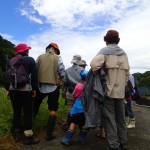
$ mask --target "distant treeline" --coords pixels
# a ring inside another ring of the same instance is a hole
[[[146,72],[142,74],[143,73],[136,73],[132,74],[134,75],[136,84],[138,88],[139,94],[142,96],[150,96],[150,71],[146,71]]]
[[[9,59],[10,58],[13,56],[13,53],[12,53],[15,47],[15,45],[9,41],[5,39],[3,39],[3,38],[0,34],[0,85],[3,85],[4,83],[5,78],[4,80],[4,74],[6,70],[6,66],[7,62]]]
[[[133,76],[135,77],[135,81],[138,87],[149,86],[150,86],[150,71],[146,71],[145,73],[134,73]]]

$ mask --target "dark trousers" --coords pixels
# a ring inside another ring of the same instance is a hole
[[[104,102],[103,104],[103,108],[102,112],[103,116],[103,120],[106,133],[106,137],[107,143],[108,143],[110,148],[116,149],[120,147],[118,146],[127,142],[127,130],[125,120],[125,110],[124,99],[119,99],[111,98],[107,97]]]
[[[48,97],[47,103],[48,105],[48,110],[53,111],[57,111],[59,103],[58,105],[58,103],[60,92],[60,87],[58,86],[53,92],[47,93],[41,93],[38,89],[37,91],[37,95],[34,101],[33,106],[34,115],[36,116],[39,110],[41,104],[43,100],[47,95]]]
[[[12,103],[13,111],[13,129],[18,129],[16,128],[20,129],[21,127],[21,117],[23,111],[23,122],[24,130],[28,130],[32,129],[32,93],[28,91],[10,91],[10,98]]]

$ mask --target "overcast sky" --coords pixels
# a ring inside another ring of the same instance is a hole
[[[34,57],[36,59],[41,53],[45,52],[45,48],[49,43],[53,42],[57,43],[60,49],[62,58],[66,68],[71,66],[71,62],[73,55],[77,54],[81,55],[83,60],[84,58],[88,64],[87,70],[90,68],[90,63],[92,59],[105,44],[103,37],[109,29],[114,29],[118,31],[120,35],[120,41],[119,46],[127,52],[131,70],[130,69],[130,73],[150,71],[150,18],[150,0],[6,0],[1,2],[0,7],[0,17],[1,21],[0,26],[0,34],[4,38],[10,41],[16,45],[23,42],[31,46],[30,56]]]

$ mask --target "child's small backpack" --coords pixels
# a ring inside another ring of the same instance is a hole
[[[24,87],[28,82],[29,84],[29,75],[28,75],[24,66],[24,60],[23,62],[24,57],[22,55],[18,55],[14,57],[9,61],[9,66],[7,71],[6,74],[6,78],[8,81],[6,82],[10,82],[8,83],[14,87],[12,88],[19,88]]]

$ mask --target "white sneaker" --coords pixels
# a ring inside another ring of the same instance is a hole
[[[135,119],[131,119],[130,122],[130,124],[126,127],[129,128],[135,128]]]

